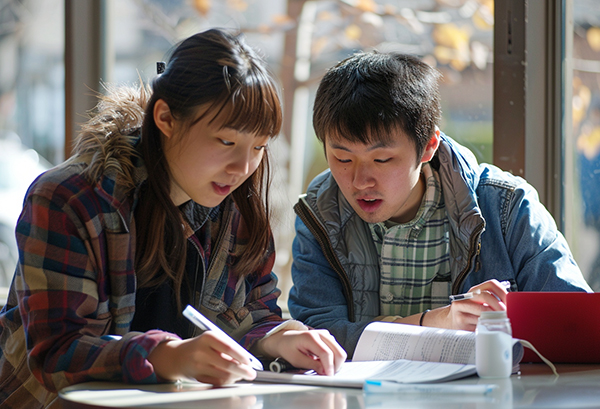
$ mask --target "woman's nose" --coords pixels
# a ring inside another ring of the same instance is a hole
[[[226,169],[228,173],[236,175],[243,176],[247,174],[249,169],[249,165],[248,161],[236,161],[229,163],[229,164]]]
[[[243,176],[247,175],[250,171],[251,165],[252,163],[251,152],[247,152],[244,150],[240,150],[233,155],[230,160],[226,167],[226,171],[230,174],[239,176]]]

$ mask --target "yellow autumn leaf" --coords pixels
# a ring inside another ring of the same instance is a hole
[[[587,112],[587,110],[591,101],[591,90],[587,86],[583,85],[579,85],[577,90],[574,92],[572,100],[572,120],[574,125],[577,126],[584,118]]]
[[[457,71],[461,71],[465,69],[467,67],[468,61],[466,61],[462,59],[455,58],[450,62],[450,66]]]
[[[397,14],[398,13],[397,8],[393,5],[388,4],[384,5],[384,14],[393,16]]]
[[[600,51],[600,28],[598,27],[591,27],[591,28],[587,30],[586,36],[588,43],[593,50],[597,52]]]
[[[332,13],[328,11],[321,11],[323,12],[319,12],[316,19],[318,21],[330,21],[334,19],[334,17]]]
[[[592,94],[592,92],[589,87],[585,85],[581,85],[581,86],[578,93],[579,95],[582,99],[587,110],[591,102]]]
[[[584,154],[588,160],[592,160],[595,157],[600,153],[600,127],[597,126],[592,129],[591,133],[587,134],[583,134],[578,137],[577,142],[577,146],[578,150]]]
[[[441,46],[435,46],[433,52],[433,53],[437,61],[441,64],[448,64],[452,68],[457,71],[462,71],[469,65],[471,61],[470,56],[468,50],[458,50],[453,48]]]
[[[320,37],[320,38],[314,40],[312,44],[312,55],[316,56],[321,54],[321,52],[325,49],[329,42],[328,38],[324,37]]]
[[[441,46],[436,46],[435,48],[434,46],[433,54],[438,62],[441,64],[447,64],[453,59],[454,55],[454,54],[453,50],[447,47]]]
[[[212,4],[211,5],[211,0],[193,0],[192,4],[195,9],[200,13],[200,15],[204,17],[210,12]]]
[[[358,0],[356,5],[355,7],[360,10],[364,12],[375,12],[377,6],[374,0]]]
[[[247,1],[243,0],[228,0],[228,4],[229,8],[238,12],[243,12],[247,10],[248,9],[248,5]]]
[[[291,16],[278,14],[273,16],[272,19],[273,22],[279,25],[283,25],[291,22],[294,20],[290,17]]]
[[[472,16],[472,20],[476,28],[481,30],[488,31],[493,30],[494,24],[493,1],[491,7],[487,6],[489,5],[482,4]]]
[[[488,8],[493,12],[494,8],[494,0],[478,0],[478,2],[479,4]]]
[[[354,41],[359,39],[362,35],[362,31],[360,27],[354,24],[347,26],[344,32],[345,36],[349,39]]]
[[[262,34],[269,34],[271,30],[270,26],[266,24],[259,24],[257,27],[257,31]]]
[[[436,43],[440,45],[458,49],[463,48],[468,48],[470,37],[470,31],[466,28],[458,28],[455,24],[449,23],[447,24],[440,24],[435,27],[433,31],[433,38]]]

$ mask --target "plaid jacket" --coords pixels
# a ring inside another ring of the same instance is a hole
[[[91,155],[80,155],[45,173],[34,182],[27,193],[16,231],[20,259],[11,286],[7,304],[0,313],[0,408],[39,408],[55,405],[58,390],[71,384],[95,380],[146,383],[159,381],[146,358],[155,346],[174,335],[157,330],[141,333],[128,331],[135,309],[136,279],[134,267],[135,235],[134,205],[138,189],[146,176],[145,168],[139,159],[132,159],[128,183],[122,183],[124,174],[120,166],[107,166],[96,184],[90,184],[83,174],[93,160]],[[219,206],[220,217],[215,219],[191,220],[187,227],[188,239],[197,243],[219,231],[219,239],[212,248],[208,271],[204,270],[203,295],[196,307],[247,348],[283,320],[276,302],[280,293],[271,270],[275,256],[272,247],[262,269],[241,280],[232,267],[231,255],[244,245],[245,225],[232,200],[227,200]],[[193,202],[186,210],[186,216],[208,213]],[[136,139],[118,134],[109,138],[122,138],[121,144],[135,145]],[[110,146],[105,155],[123,156],[123,149],[110,152]]]

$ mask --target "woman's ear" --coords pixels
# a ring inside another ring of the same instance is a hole
[[[172,115],[169,107],[165,101],[161,99],[158,99],[154,106],[153,114],[155,123],[161,132],[169,139],[174,133],[174,119]]]
[[[425,147],[421,161],[421,163],[425,163],[431,160],[435,154],[439,146],[440,140],[440,132],[437,126],[435,131],[431,138]]]

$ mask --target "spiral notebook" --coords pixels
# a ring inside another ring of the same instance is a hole
[[[513,337],[528,341],[544,356],[553,363],[600,363],[600,293],[566,292],[512,292],[507,294],[507,315],[511,322]],[[541,360],[533,351],[526,349],[522,362],[541,362]]]

